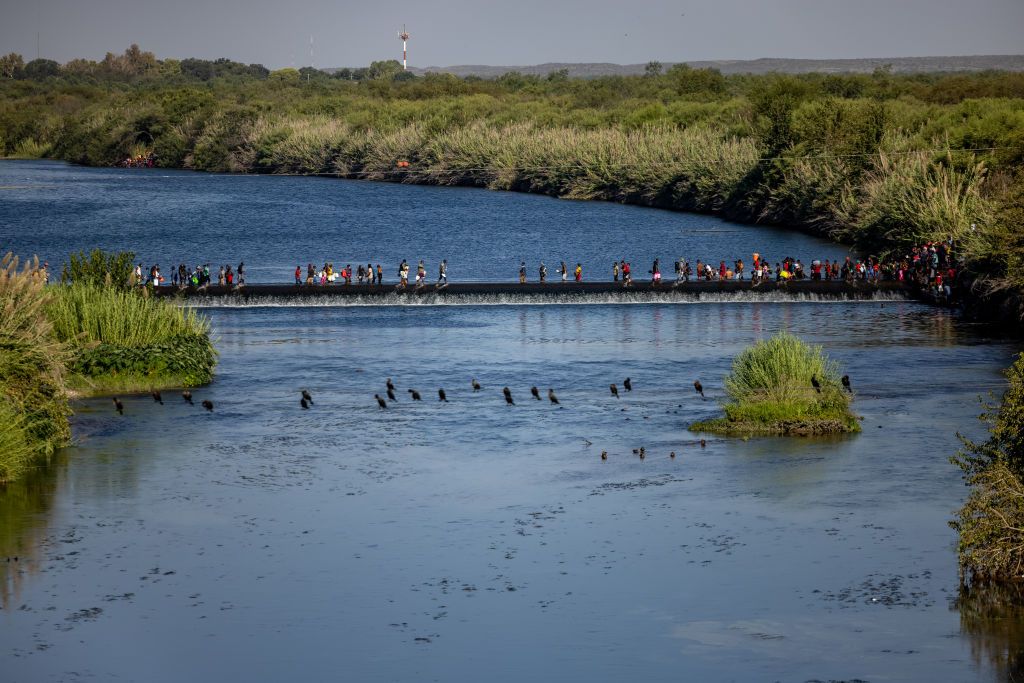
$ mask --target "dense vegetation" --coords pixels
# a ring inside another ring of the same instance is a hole
[[[730,373],[723,382],[728,400],[723,403],[725,417],[691,425],[690,430],[734,434],[792,434],[809,435],[860,431],[859,422],[850,409],[851,394],[845,391],[841,383],[837,364],[827,358],[820,346],[812,346],[787,333],[782,332],[745,350],[734,359]]]
[[[969,580],[1024,580],[1024,353],[1006,372],[1010,384],[999,404],[990,407],[981,417],[989,425],[989,438],[980,444],[963,438],[964,448],[952,459],[965,472],[965,478],[972,491],[952,525],[960,534],[959,547],[960,564]]]
[[[38,268],[38,263],[29,263],[20,268],[16,258],[6,255],[0,261],[0,482],[16,478],[35,462],[48,459],[69,437],[67,397],[64,390],[67,354],[64,345],[56,339],[45,308],[52,299]]]
[[[66,286],[47,286],[37,261],[19,268],[17,259],[8,254],[0,262],[0,484],[17,478],[36,463],[47,460],[69,437],[68,391],[83,394],[197,385],[211,381],[216,358],[206,320],[192,312],[127,288],[131,254],[107,256],[97,251],[89,260],[74,259],[80,279]],[[124,271],[109,271],[109,265],[123,264]]]

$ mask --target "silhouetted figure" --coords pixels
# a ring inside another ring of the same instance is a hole
[[[701,448],[705,448],[706,446],[706,440],[701,438],[700,443]]]
[[[478,381],[474,378],[471,382],[472,388],[474,392],[478,392],[481,390],[481,386]]]
[[[301,391],[302,398],[310,405],[314,404],[311,394],[305,389]]]
[[[619,394],[617,386],[614,383],[610,385],[610,390],[612,395],[618,399],[619,398]]]
[[[639,452],[638,454],[640,459],[642,460],[645,458],[646,450],[645,452],[645,447],[640,447]]]
[[[601,454],[601,459],[603,460],[607,460],[608,456],[607,451],[602,451]]]
[[[698,380],[694,382],[694,386],[695,390],[701,397],[703,399],[705,398],[701,382]]]
[[[515,405],[512,396],[510,389],[507,386],[503,388],[503,392],[507,405]]]
[[[411,394],[412,400],[416,401],[420,401],[422,399],[421,398],[420,394],[416,391],[412,389],[408,389],[407,392]]]
[[[123,415],[123,405],[121,401],[117,397],[113,397],[113,401],[116,410],[118,414]]]
[[[386,409],[387,405],[384,399],[382,398],[377,394],[374,395],[374,396],[378,404],[380,409]]]
[[[394,390],[389,388],[387,391],[387,395],[390,401],[396,401],[396,396],[394,392]]]
[[[395,387],[390,377],[388,377],[386,382],[386,386],[389,392],[391,392],[395,391]]]
[[[843,375],[841,379],[842,384],[845,389],[850,393],[852,393],[852,387],[851,389],[850,379],[848,375]]]
[[[541,396],[540,398],[538,387],[534,386],[532,387],[531,388],[531,394],[537,401],[541,400]]]
[[[443,402],[447,402],[446,393],[443,388],[439,388],[438,392],[439,400],[439,401]]]
[[[623,381],[623,385],[627,392],[631,392],[632,388],[631,379],[628,377]]]
[[[300,404],[301,408],[305,410],[309,408],[309,404],[305,398],[301,398],[303,399],[300,399]]]
[[[560,404],[558,399],[553,391],[553,389],[549,388],[548,393],[548,398],[552,404]]]
[[[214,408],[213,402],[207,399],[202,401],[202,405],[208,412],[212,412]]]
[[[812,375],[811,382],[812,385],[818,394],[821,392],[820,384],[816,377]]]
[[[182,396],[185,401],[191,405],[194,405],[191,392],[187,390],[182,392]]]
[[[162,397],[160,391],[155,390],[150,393],[155,402],[160,403],[158,404],[163,405]]]
[[[674,459],[676,456],[676,455],[675,451],[671,451],[669,455],[670,459]]]

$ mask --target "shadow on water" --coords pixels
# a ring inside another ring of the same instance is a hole
[[[1007,584],[982,584],[971,586],[961,586],[958,597],[953,603],[952,609],[959,610],[961,631],[968,639],[972,657],[977,665],[991,667],[997,681],[1012,683],[1024,682],[1024,581]]]
[[[45,549],[45,539],[50,530],[53,503],[61,474],[66,473],[68,457],[64,451],[56,456],[50,465],[35,469],[21,479],[0,487],[0,564],[3,574],[3,580],[0,584],[0,604],[6,612],[16,602],[29,576],[39,571]]]

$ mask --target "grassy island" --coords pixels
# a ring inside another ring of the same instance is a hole
[[[217,356],[209,337],[208,321],[192,312],[126,287],[128,272],[119,270],[132,262],[129,254],[109,256],[95,251],[90,260],[76,258],[78,280],[72,285],[48,286],[36,260],[19,268],[18,260],[10,254],[0,259],[0,484],[16,479],[37,463],[46,461],[70,438],[68,395],[92,395],[116,392],[135,392],[202,384],[211,381]]]
[[[851,394],[842,387],[837,364],[827,358],[820,346],[812,346],[787,333],[781,333],[770,339],[760,341],[737,356],[724,383],[728,401],[723,404],[725,417],[692,424],[689,430],[734,435],[770,434],[785,435],[812,435],[860,431],[858,419],[850,410]]]

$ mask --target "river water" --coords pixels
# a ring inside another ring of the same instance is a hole
[[[758,302],[622,305],[272,306],[209,309],[221,362],[215,383],[195,391],[196,407],[165,391],[163,407],[147,397],[127,397],[122,418],[104,398],[75,403],[74,440],[53,465],[0,493],[0,556],[3,569],[0,662],[4,680],[453,680],[1017,680],[1024,650],[1020,613],[990,613],[985,595],[959,598],[954,534],[946,524],[966,492],[948,457],[957,447],[956,431],[979,437],[979,396],[999,390],[1015,346],[945,311],[906,301],[856,303]],[[300,195],[304,223],[332,224],[351,207],[354,224],[383,225],[370,206],[418,206],[435,220],[415,219],[424,241],[432,228],[447,245],[433,253],[473,254],[459,270],[473,277],[504,277],[496,265],[539,256],[539,247],[510,236],[503,225],[526,226],[581,254],[661,252],[720,258],[748,252],[844,253],[800,234],[735,225],[707,217],[485,192],[330,181],[161,173],[188,189],[176,199],[164,185],[159,214],[179,228],[144,226],[130,245],[123,186],[155,184],[159,174],[0,162],[0,221],[4,246],[60,261],[67,250],[99,246],[168,253],[193,243],[224,260],[246,242],[246,227],[265,220],[270,194]],[[714,415],[731,358],[750,343],[783,328],[823,346],[852,377],[863,433],[832,439],[698,438],[686,425]],[[312,251],[310,229],[291,226],[275,238],[262,228],[246,262],[268,263],[265,280],[289,263],[280,244]],[[412,236],[367,230],[358,237],[391,262]],[[237,218],[236,232],[208,234],[203,189],[221,194],[215,214]],[[391,376],[399,400],[381,411],[374,400]],[[615,400],[607,385],[630,376],[634,389]],[[68,209],[84,201],[81,183],[96,184],[93,208]],[[266,190],[260,202],[237,190],[248,182]],[[315,396],[310,411],[298,406],[303,387]],[[709,400],[694,394],[692,380],[702,380]],[[505,405],[503,387],[510,386],[517,405]]]

